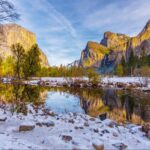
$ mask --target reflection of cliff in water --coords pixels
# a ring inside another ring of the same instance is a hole
[[[77,90],[76,93],[77,95],[77,92],[79,96],[81,101],[81,107],[86,111],[84,112],[88,114],[91,116],[95,117],[103,113],[107,112],[109,118],[113,119],[119,122],[123,122],[130,121],[134,123],[141,123],[144,121],[150,121],[150,101],[148,98],[148,96],[143,93],[139,96],[138,92],[133,94],[133,93],[125,91],[109,89],[101,90],[94,89],[96,90],[86,89],[79,89],[82,91]]]
[[[109,106],[110,110],[110,111],[108,114],[110,118],[117,120],[121,122],[124,122],[125,120],[130,121],[136,123],[141,123],[143,119],[145,121],[150,121],[150,117],[149,113],[150,109],[150,102],[148,99],[147,95],[145,96],[143,92],[142,95],[143,96],[139,96],[137,92],[137,96],[135,93],[124,91],[118,91],[110,89],[106,89],[108,90],[104,90],[104,94],[102,98],[103,101],[105,105]]]
[[[53,88],[49,90],[58,91],[69,93],[79,97],[80,99],[80,104],[81,106],[88,115],[95,117],[103,113],[107,112],[108,116],[108,117],[120,122],[130,121],[134,123],[142,123],[144,119],[144,121],[150,121],[150,112],[149,114],[150,108],[150,103],[149,96],[142,92],[141,93],[141,94],[134,92],[118,90],[108,89],[103,89],[105,90],[99,89],[92,89],[82,88],[84,89],[76,88]]]
[[[141,123],[144,121],[150,121],[150,99],[149,101],[150,94],[148,94],[141,92],[116,90],[111,89],[107,89],[101,90],[103,89],[74,88],[60,87],[46,88],[37,86],[19,85],[8,85],[0,84],[0,107],[7,103],[11,105],[12,112],[21,112],[25,114],[27,114],[27,105],[25,104],[31,103],[38,107],[40,104],[44,104],[47,96],[48,92],[58,92],[66,95],[70,95],[71,94],[79,98],[81,107],[84,109],[85,113],[91,116],[96,117],[101,114],[107,112],[109,118],[113,119],[119,122],[123,122],[130,121],[134,123]]]

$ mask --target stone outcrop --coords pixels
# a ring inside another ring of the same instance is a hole
[[[4,25],[0,25],[0,56],[4,59],[8,56],[12,55],[11,48],[12,44],[20,43],[24,48],[26,52],[30,49],[32,45],[37,43],[36,39],[36,35],[35,34],[20,26],[16,24],[2,24]],[[41,49],[40,53],[41,63],[41,65],[46,66],[48,66],[48,62],[45,54],[44,54]]]

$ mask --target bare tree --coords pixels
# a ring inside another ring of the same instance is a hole
[[[14,5],[10,1],[6,0],[0,0],[0,23],[4,22],[5,21],[14,21],[18,19],[19,19],[20,16],[17,12]]]

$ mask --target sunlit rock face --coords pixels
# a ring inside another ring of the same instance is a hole
[[[121,60],[122,56],[124,56],[127,62],[130,55],[132,49],[135,55],[136,55],[139,57],[141,57],[142,51],[144,48],[147,55],[150,55],[150,20],[149,20],[142,31],[136,36],[134,37],[130,37],[124,34],[109,32],[105,32],[103,38],[100,43],[101,44],[94,42],[88,42],[86,48],[82,51],[81,55],[80,64],[81,65],[84,67],[95,67],[99,69],[102,73],[112,73],[117,63],[118,64]]]
[[[12,44],[20,43],[24,48],[26,52],[27,51],[31,48],[32,45],[37,43],[36,40],[36,36],[35,34],[20,26],[16,24],[3,24],[5,25],[0,25],[0,53],[1,57],[5,59],[8,56],[12,55],[11,48]],[[47,66],[48,64],[48,62],[45,54],[41,51],[40,52],[41,63],[43,66]]]
[[[108,49],[104,46],[98,43],[89,41],[87,44],[86,48],[83,50],[81,54],[80,65],[84,67],[99,67],[100,65],[100,63],[105,54],[108,53]]]
[[[128,35],[116,33],[110,32],[105,32],[104,35],[103,40],[102,38],[101,44],[107,47],[107,48],[114,49],[116,51],[125,51],[127,48],[127,44],[130,39],[130,37],[126,36]]]

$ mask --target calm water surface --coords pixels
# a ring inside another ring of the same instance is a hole
[[[34,86],[22,85],[12,85],[0,84],[0,105],[1,107],[5,104],[9,103],[12,107],[12,112],[23,112],[25,115],[27,112],[27,107],[26,107],[28,103],[32,103],[35,105],[44,105],[48,109],[52,110],[56,113],[62,113],[62,114],[71,112],[76,113],[84,113],[89,115],[93,117],[96,117],[106,112],[108,117],[122,123],[129,122],[137,123],[137,124],[145,122],[150,122],[150,94],[141,92],[126,91],[109,89],[84,89],[66,88],[62,87],[58,88],[50,88]]]

